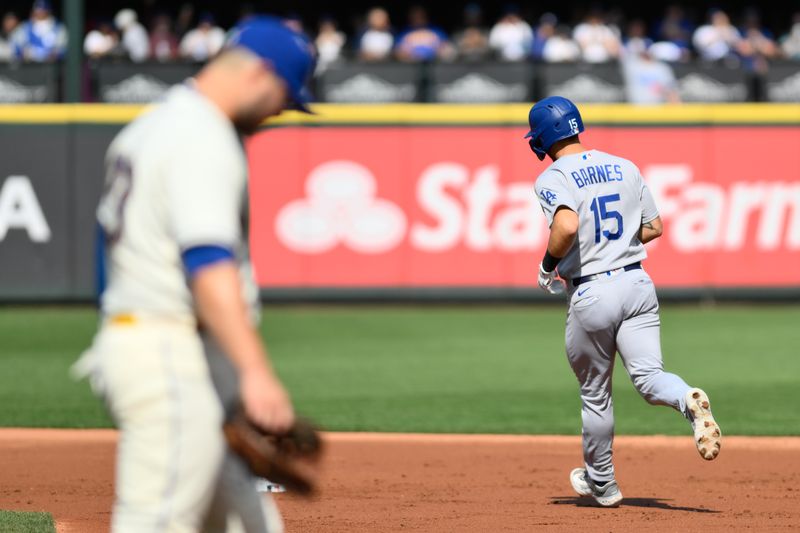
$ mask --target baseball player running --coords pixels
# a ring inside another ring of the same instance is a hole
[[[305,83],[314,68],[313,52],[307,40],[271,17],[253,17],[234,30],[224,51],[203,68],[195,79],[171,89],[161,103],[123,129],[108,149],[106,187],[96,214],[107,238],[108,285],[101,298],[102,324],[93,344],[76,366],[76,374],[90,376],[94,390],[104,398],[120,430],[112,531],[122,533],[221,531],[271,532],[283,530],[280,516],[269,497],[258,496],[254,480],[240,458],[229,452],[222,433],[223,418],[240,403],[250,419],[267,430],[281,432],[294,422],[293,406],[286,391],[272,369],[256,328],[258,319],[257,290],[250,272],[247,247],[247,163],[240,135],[254,132],[264,119],[290,107],[306,110]]]
[[[571,484],[579,495],[593,497],[600,506],[618,507],[623,497],[615,479],[612,458],[614,423],[611,390],[615,353],[619,353],[636,389],[650,404],[670,406],[684,414],[692,424],[697,448],[704,459],[713,460],[719,454],[721,432],[712,415],[708,397],[701,389],[689,387],[679,376],[664,371],[660,345],[659,307],[653,283],[640,264],[646,257],[644,244],[662,235],[662,223],[652,197],[637,167],[628,160],[584,147],[578,138],[584,127],[578,108],[566,98],[554,96],[536,103],[529,112],[529,146],[541,161],[548,155],[554,162],[536,179],[535,190],[550,227],[547,250],[539,268],[538,284],[544,291],[554,294],[566,291],[569,303],[566,324],[566,354],[581,388],[584,468],[577,468],[570,473]]]

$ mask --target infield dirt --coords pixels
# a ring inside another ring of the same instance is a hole
[[[276,494],[289,532],[375,532],[418,531],[432,532],[559,531],[693,531],[790,530],[800,525],[800,437],[724,437],[720,458],[710,463],[700,458],[689,437],[618,437],[614,446],[617,477],[626,500],[619,509],[598,509],[573,494],[567,478],[569,471],[581,463],[580,441],[578,437],[335,433],[326,435],[327,452],[320,496],[310,501],[287,494]],[[109,430],[60,430],[0,429],[0,509],[52,512],[60,533],[90,533],[108,530],[113,487],[113,469],[116,432]]]

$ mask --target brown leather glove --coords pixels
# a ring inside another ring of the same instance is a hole
[[[285,486],[289,490],[305,495],[313,494],[317,484],[319,460],[322,453],[322,441],[316,428],[308,421],[298,417],[294,424],[285,434],[277,435],[266,432],[248,420],[244,412],[240,410],[235,416],[224,425],[224,433],[227,441],[232,450],[242,457],[255,474]]]

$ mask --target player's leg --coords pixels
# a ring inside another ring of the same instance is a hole
[[[607,284],[592,283],[592,290],[581,296],[573,292],[567,317],[566,334],[566,348],[568,360],[579,382],[582,404],[583,452],[587,473],[592,480],[602,483],[614,480],[614,470],[612,462],[612,448],[614,432],[614,423],[612,393],[612,374],[616,350],[614,338],[615,320],[614,298],[607,291]]]
[[[277,507],[270,496],[258,494],[256,487],[256,480],[242,459],[226,447],[224,464],[206,523],[203,529],[204,533],[283,533],[283,522]],[[239,382],[237,373],[230,360],[221,350],[213,339],[206,336],[203,343],[208,365],[219,401],[227,413],[232,413],[239,405]]]
[[[685,396],[691,387],[677,375],[664,371],[660,339],[660,328],[659,307],[653,283],[645,272],[640,270],[626,273],[620,276],[619,282],[621,293],[625,295],[623,308],[625,316],[616,335],[616,344],[626,369],[637,391],[651,404],[671,406],[686,416]]]
[[[721,431],[711,412],[709,398],[703,390],[691,387],[679,376],[664,371],[660,342],[660,324],[657,299],[652,282],[644,271],[627,273],[620,281],[626,284],[626,301],[625,305],[626,319],[622,322],[617,335],[617,346],[624,364],[637,390],[651,404],[670,406],[682,413],[692,424],[697,449],[703,458],[711,460],[719,455]]]
[[[173,328],[127,326],[111,333],[102,344],[102,373],[106,399],[120,430],[117,458],[116,498],[112,519],[112,530],[116,533],[139,533],[147,531],[196,532],[207,512],[220,471],[224,446],[221,431],[222,414],[209,377],[199,342],[193,332]]]
[[[206,533],[283,533],[284,529],[281,516],[271,496],[259,494],[256,489],[255,479],[241,458],[229,451],[226,456],[221,475],[208,517],[202,531]]]

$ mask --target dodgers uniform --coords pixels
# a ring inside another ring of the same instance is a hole
[[[660,348],[660,325],[656,295],[652,282],[640,265],[646,254],[643,244],[661,235],[662,227],[654,201],[638,169],[630,161],[596,150],[586,150],[577,137],[584,131],[583,120],[575,104],[562,96],[549,96],[531,107],[528,118],[530,129],[525,137],[540,162],[547,157],[554,161],[537,179],[535,189],[551,230],[546,251],[539,267],[538,285],[549,294],[559,294],[566,288],[569,303],[565,335],[567,357],[579,383],[582,402],[584,468],[573,468],[568,479],[578,495],[592,497],[601,507],[616,507],[623,501],[623,496],[615,479],[612,458],[614,423],[611,390],[615,354],[619,353],[636,389],[650,403],[670,406],[682,413],[691,423],[698,452],[707,461],[719,456],[721,432],[712,414],[707,394],[699,388],[691,388],[678,376],[664,372]]]
[[[557,158],[537,179],[535,186],[538,199],[550,226],[558,207],[565,207],[578,214],[579,228],[575,243],[558,265],[558,274],[566,283],[569,304],[566,325],[566,351],[569,362],[580,384],[582,409],[584,462],[590,478],[598,483],[613,481],[612,448],[614,421],[611,391],[614,361],[617,350],[637,390],[649,403],[671,406],[688,417],[684,395],[691,389],[679,376],[663,371],[660,337],[659,307],[653,283],[639,263],[648,256],[637,235],[641,226],[659,216],[652,197],[637,167],[628,160],[595,150]]]

